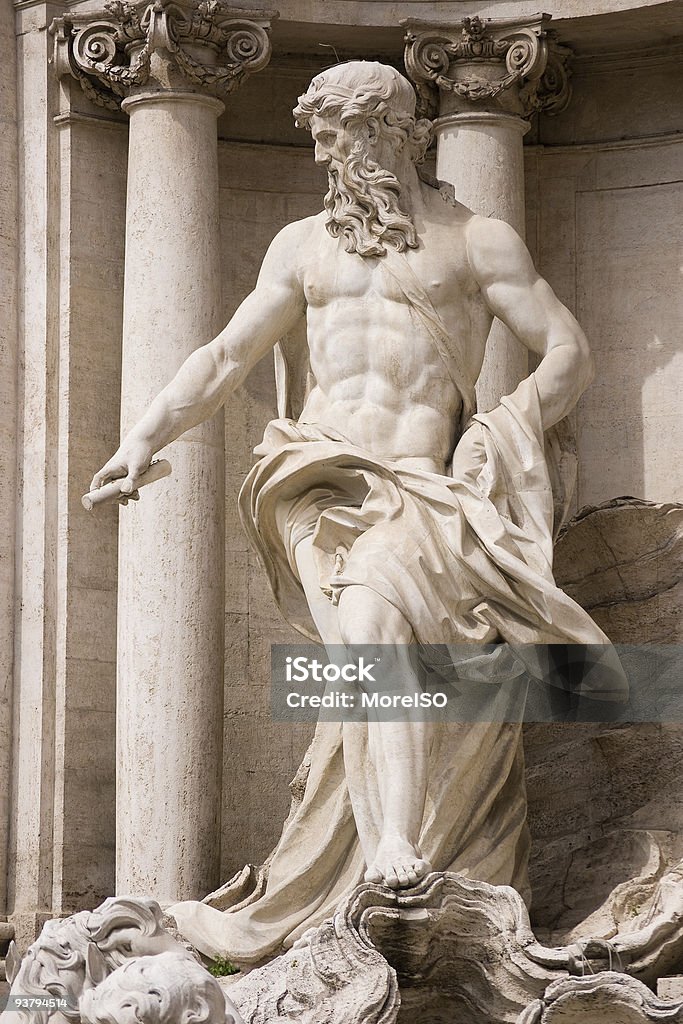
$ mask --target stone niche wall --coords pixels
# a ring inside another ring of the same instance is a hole
[[[579,474],[575,498],[576,508],[622,495],[633,495],[655,501],[682,501],[683,479],[675,453],[683,446],[683,421],[679,413],[683,357],[679,341],[682,311],[680,238],[683,232],[683,185],[680,171],[683,161],[678,105],[674,100],[683,87],[683,69],[674,54],[641,58],[597,58],[577,63],[572,103],[565,115],[543,119],[538,132],[543,145],[526,147],[528,237],[540,270],[578,319],[590,340],[596,363],[596,379],[578,407]]]
[[[58,587],[65,600],[58,614],[58,655],[56,695],[55,888],[61,892],[64,908],[88,906],[109,886],[114,872],[116,628],[118,530],[116,509],[106,509],[95,517],[83,511],[79,500],[94,470],[118,445],[119,424],[127,140],[126,124],[101,126],[97,121],[76,121],[60,126],[62,188],[70,199],[68,213],[63,205],[62,236],[70,241],[70,259],[62,264],[62,361],[60,503],[62,557]]]
[[[16,84],[17,72],[12,9],[6,4],[0,10],[0,108],[5,112],[0,120],[0,166],[4,169],[0,181],[0,276],[3,286],[0,296],[0,403],[3,413],[0,423],[0,474],[7,496],[13,495],[16,484],[16,392],[17,358],[16,344],[18,313],[17,305],[18,239],[18,166],[16,102]],[[15,541],[15,502],[6,498],[0,507],[0,779],[8,780],[11,768],[11,736],[13,653],[13,620]],[[10,806],[8,785],[3,784],[0,790],[0,916],[6,912],[7,845]]]
[[[68,84],[63,92],[48,63],[52,40],[42,29],[43,10],[35,7],[20,11],[18,95],[19,107],[19,287],[17,547],[22,553],[15,578],[18,615],[14,643],[12,783],[9,840],[8,906],[19,933],[25,935],[39,917],[92,906],[113,889],[114,871],[115,699],[117,516],[113,508],[90,518],[79,501],[96,467],[114,451],[118,441],[127,133],[125,124],[104,119],[75,86],[69,112]]]
[[[111,885],[115,856],[114,841],[116,674],[116,624],[118,533],[116,508],[104,509],[94,517],[81,507],[80,496],[87,489],[93,472],[118,446],[119,426],[127,145],[126,126],[76,120],[59,126],[62,187],[70,202],[62,207],[61,238],[69,240],[69,258],[61,265],[61,355],[59,509],[59,562],[57,588],[62,600],[57,616],[55,844],[54,883],[66,909],[89,906]]]

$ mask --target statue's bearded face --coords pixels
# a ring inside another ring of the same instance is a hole
[[[343,237],[346,250],[364,256],[383,256],[389,245],[399,251],[419,245],[413,221],[400,207],[401,182],[395,173],[384,164],[396,164],[395,143],[381,136],[381,128],[375,118],[343,125],[338,117],[313,115],[309,123],[315,143],[315,159],[318,164],[327,167],[330,190],[324,200],[328,216],[326,227],[333,237]],[[377,158],[381,153],[383,157],[380,163]]]

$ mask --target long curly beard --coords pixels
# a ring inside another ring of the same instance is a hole
[[[417,232],[412,220],[399,206],[401,184],[394,174],[382,168],[365,153],[361,143],[356,143],[341,169],[328,169],[329,187],[324,203],[328,216],[326,227],[331,236],[343,238],[346,251],[364,256],[384,256],[388,245],[401,252],[418,246]]]

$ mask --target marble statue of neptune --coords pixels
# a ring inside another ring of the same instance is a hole
[[[303,635],[329,645],[395,644],[396,673],[419,689],[408,645],[607,644],[607,638],[583,611],[555,585],[552,574],[553,493],[546,432],[566,416],[592,378],[592,362],[586,339],[575,319],[538,274],[522,241],[508,224],[476,215],[456,201],[451,190],[418,171],[429,141],[430,123],[416,118],[414,89],[391,67],[363,61],[336,65],[315,78],[293,113],[314,138],[316,162],[328,171],[329,187],[322,213],[284,227],[268,249],[255,287],[218,337],[192,354],[93,480],[93,488],[122,477],[122,493],[132,493],[155,453],[190,428],[214,414],[266,353],[276,347],[280,416],[269,425],[239,499],[243,523],[262,560],[283,614]],[[304,794],[290,815],[260,888],[227,910],[189,901],[172,908],[182,934],[204,952],[254,964],[275,953],[332,914],[339,901],[363,880],[410,887],[429,870],[468,871],[479,880],[526,889],[527,840],[520,725],[499,715],[496,722],[430,724],[416,721],[319,723]],[[491,412],[476,414],[475,390],[493,317],[498,317],[539,360],[537,369]]]

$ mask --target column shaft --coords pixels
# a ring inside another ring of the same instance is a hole
[[[144,493],[139,506],[129,505],[120,515],[119,559],[117,741],[117,892],[151,895],[165,902],[201,896],[217,882],[222,745],[224,576],[223,569],[223,426],[220,417],[192,430],[167,449],[174,475]],[[122,433],[129,429],[194,348],[210,340],[220,329],[219,236],[216,118],[223,104],[207,96],[169,91],[138,95],[123,102],[130,118],[122,385]]]
[[[437,134],[437,175],[451,181],[455,188],[458,200],[480,214],[505,220],[523,236],[525,224],[523,136],[530,126],[523,119],[509,115],[475,115],[461,114],[447,116],[438,120],[435,127]]]
[[[437,177],[453,184],[457,200],[479,214],[504,220],[513,226],[523,238],[525,233],[524,166],[522,138],[529,126],[522,118],[513,115],[482,112],[478,114],[462,113],[447,115],[437,120]],[[490,332],[485,359],[477,386],[477,401],[480,410],[488,410],[497,405],[502,395],[511,393],[528,371],[528,353],[503,324],[496,320]]]

